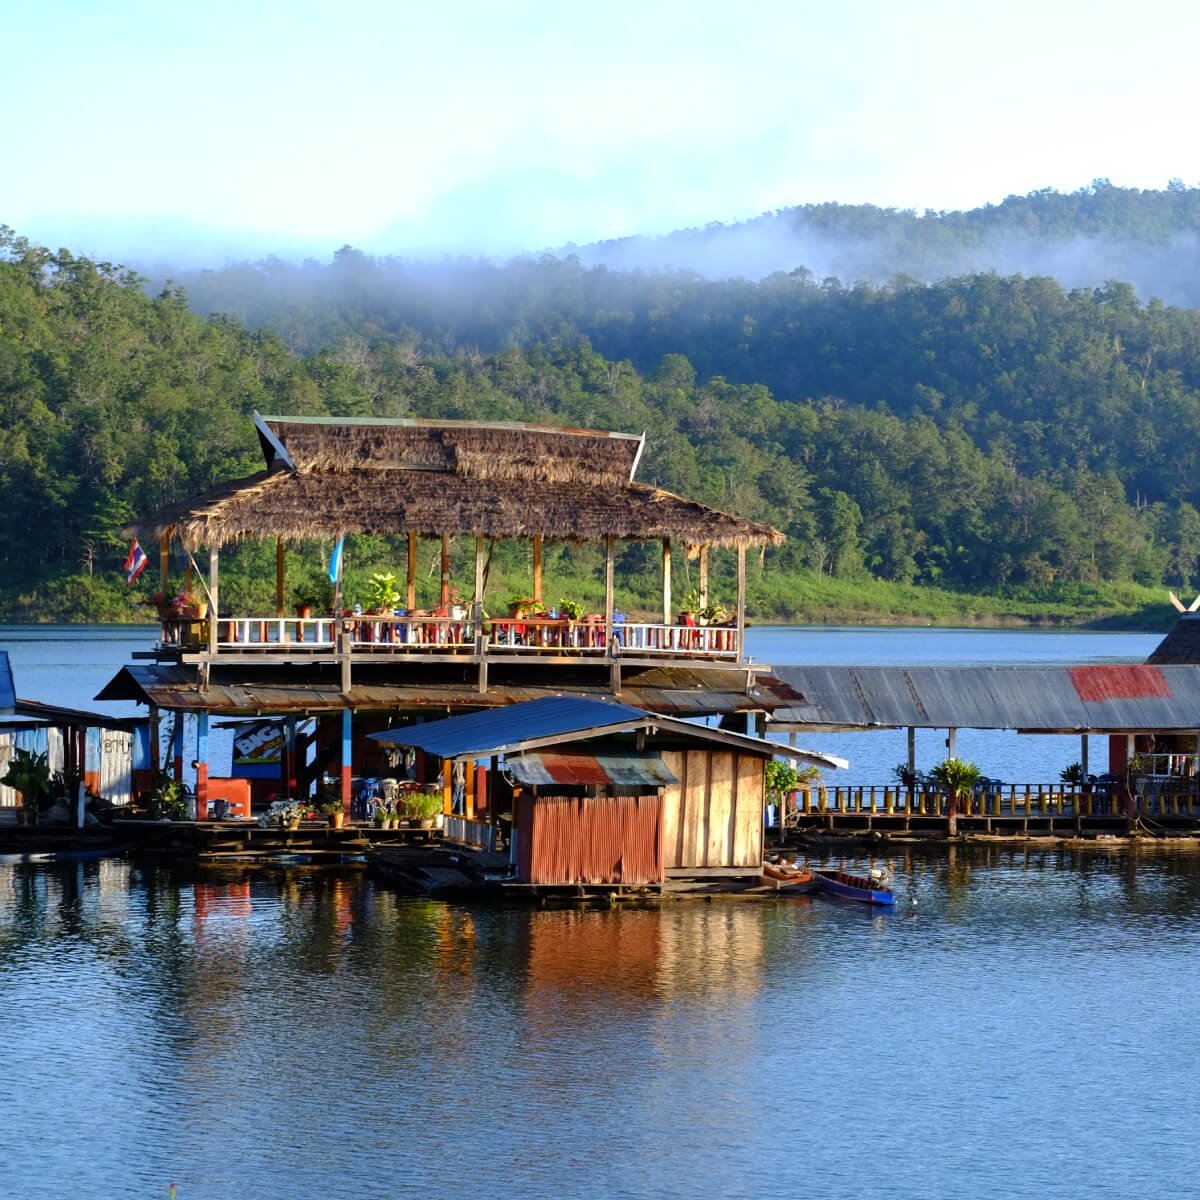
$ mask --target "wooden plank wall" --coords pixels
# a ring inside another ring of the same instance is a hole
[[[666,868],[715,867],[758,867],[762,862],[764,761],[761,757],[724,751],[662,751],[664,763],[680,782],[665,789],[663,830]]]

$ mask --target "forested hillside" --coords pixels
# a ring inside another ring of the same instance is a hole
[[[0,616],[118,616],[132,612],[117,570],[125,548],[114,534],[122,519],[259,468],[250,412],[538,420],[649,433],[640,479],[783,528],[790,541],[769,555],[750,597],[760,617],[815,616],[892,611],[912,616],[1057,611],[1054,603],[1134,608],[1147,597],[1117,585],[1190,587],[1198,581],[1200,483],[1194,465],[1200,422],[1200,313],[1140,301],[1128,283],[1069,290],[1051,279],[978,274],[927,284],[844,285],[799,271],[752,281],[709,282],[693,274],[619,272],[556,259],[431,267],[374,259],[345,247],[330,265],[243,264],[150,293],[135,273],[33,246],[6,229],[0,233],[0,493],[7,520],[0,527]],[[895,590],[913,584],[992,596],[989,604],[960,604]],[[236,316],[198,316],[188,307],[197,304],[237,294]],[[649,567],[632,554],[625,564],[631,587]]]

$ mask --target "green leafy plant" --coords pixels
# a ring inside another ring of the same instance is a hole
[[[680,612],[698,613],[701,609],[701,602],[699,592],[693,589],[686,592],[682,597],[679,604]]]
[[[23,805],[36,812],[46,807],[51,797],[51,776],[47,755],[18,748],[14,750],[5,775],[0,779],[0,783],[15,789],[21,793]]]
[[[187,816],[187,790],[185,784],[164,772],[159,772],[155,778],[153,787],[142,798],[142,804],[148,816],[154,819],[185,820]]]
[[[560,615],[568,618],[572,620],[577,620],[583,615],[584,609],[584,605],[580,602],[566,598],[561,598],[557,603],[557,609]]]
[[[1082,765],[1079,761],[1070,764],[1060,772],[1059,778],[1062,782],[1075,785],[1081,784],[1084,780]]]
[[[967,798],[981,778],[981,770],[976,764],[956,758],[948,758],[933,767],[929,775],[937,785],[957,801]]]
[[[408,795],[404,801],[404,812],[409,819],[422,820],[431,820],[443,811],[443,796],[436,792],[416,792]]]
[[[398,603],[401,597],[394,572],[372,574],[367,584],[367,595],[370,608],[376,610],[393,609]]]
[[[893,767],[893,775],[903,788],[910,789],[915,788],[917,781],[917,772],[906,763],[900,763]]]
[[[728,607],[718,602],[711,601],[700,609],[698,615],[702,620],[711,625],[720,625],[729,621],[732,614]]]
[[[332,610],[334,599],[334,586],[325,571],[314,571],[309,575],[300,579],[293,588],[292,593],[293,603],[298,607],[309,607],[318,612],[328,612]]]
[[[800,774],[792,764],[774,758],[766,764],[765,781],[768,797],[774,802],[778,802],[785,796],[799,787],[800,781]]]
[[[327,800],[320,805],[320,812],[327,817],[336,815],[344,812],[344,806],[340,800]]]

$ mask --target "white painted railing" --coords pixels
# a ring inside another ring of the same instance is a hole
[[[218,618],[216,626],[218,652],[307,653],[336,651],[340,623],[354,655],[444,652],[449,654],[475,651],[478,624],[469,618],[364,614],[341,618],[257,617]],[[571,657],[609,657],[605,622],[593,619],[577,621],[546,618],[492,618],[483,623],[480,648],[484,654],[563,655]],[[707,626],[621,621],[614,624],[612,654],[628,656],[697,657],[736,660],[738,653],[738,630],[732,626]],[[162,645],[204,647],[208,642],[208,621],[163,621]]]

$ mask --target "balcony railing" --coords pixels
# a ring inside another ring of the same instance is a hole
[[[606,621],[594,618],[580,620],[522,617],[491,618],[483,621],[439,616],[362,614],[340,618],[220,617],[216,622],[216,657],[288,656],[298,659],[331,658],[347,652],[356,657],[467,656],[477,658],[663,658],[705,659],[736,663],[740,655],[739,630],[733,625],[709,626],[622,621],[613,624],[611,646]],[[210,646],[210,622],[184,618],[163,620],[161,649],[187,653],[202,652]]]

